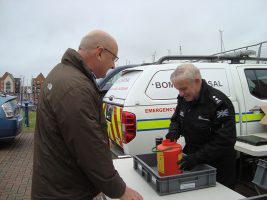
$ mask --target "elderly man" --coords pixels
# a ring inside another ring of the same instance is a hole
[[[206,163],[217,168],[217,181],[233,189],[235,181],[235,152],[234,147],[236,139],[236,134],[235,115],[234,108],[230,100],[220,91],[208,85],[205,80],[202,80],[199,69],[192,64],[181,64],[171,75],[171,81],[176,89],[179,91],[177,107],[175,112],[172,116],[168,134],[166,135],[166,139],[177,140],[180,136],[184,136],[186,144],[183,150],[183,152],[188,155],[184,157],[180,163],[181,167],[186,170],[190,170],[200,163]]]
[[[79,200],[92,199],[101,192],[112,198],[129,199],[142,199],[141,195],[127,186],[114,168],[108,142],[105,120],[102,110],[101,99],[95,80],[97,78],[105,77],[107,70],[113,67],[117,59],[118,47],[114,38],[104,31],[99,30],[95,30],[86,35],[81,41],[78,52],[72,49],[68,49],[63,56],[61,62],[50,71],[43,86],[38,106],[34,146],[34,156],[32,190],[32,199],[64,199]]]

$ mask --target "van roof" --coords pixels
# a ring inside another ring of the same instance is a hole
[[[219,67],[225,68],[232,67],[240,65],[245,66],[266,66],[266,64],[248,63],[235,63],[219,62],[209,62],[205,61],[207,62],[175,62],[161,63],[161,64],[157,62],[156,63],[152,63],[148,65],[142,65],[131,68],[130,68],[123,70],[123,74],[127,73],[131,71],[143,71],[152,70],[152,71],[161,69],[160,70],[164,69],[164,70],[172,69],[176,66],[177,67],[180,65],[185,63],[197,65],[195,66],[200,67],[206,67],[210,68]],[[265,58],[266,60],[267,62],[267,58]],[[163,67],[164,65],[164,68]]]
[[[246,51],[241,51],[230,53],[219,55],[210,55],[206,56],[200,55],[181,55],[165,56],[159,59],[156,63],[161,64],[165,61],[176,60],[176,61],[181,60],[191,61],[196,62],[211,62],[226,61],[230,61],[230,64],[239,64],[246,61],[254,61],[258,63],[261,61],[267,61],[267,58],[257,57],[250,57],[257,54],[256,53],[256,52],[252,50],[244,50]]]
[[[144,71],[151,70],[153,71],[174,69],[175,68],[181,64],[183,63],[165,63],[163,64],[154,64],[142,66],[138,66],[136,67],[130,68],[123,70],[123,74],[133,71]],[[229,64],[227,63],[209,63],[205,62],[207,63],[191,63],[198,67],[202,67],[202,66],[214,68],[215,67],[224,67],[225,69],[226,65],[228,68]]]

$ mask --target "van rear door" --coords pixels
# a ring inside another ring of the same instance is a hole
[[[133,70],[131,69],[123,71],[122,75],[113,85],[109,90],[103,99],[103,108],[106,119],[108,130],[108,135],[111,141],[122,149],[123,147],[123,140],[128,139],[136,134],[136,120],[130,114],[123,111],[125,101],[128,94],[130,90],[134,83],[142,72],[141,70]],[[126,136],[125,132],[129,133]]]

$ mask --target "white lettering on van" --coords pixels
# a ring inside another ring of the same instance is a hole
[[[147,108],[146,110],[145,108],[145,113],[149,113],[162,112],[174,112],[175,110],[175,108]]]
[[[156,82],[153,84],[151,85],[155,85],[156,88],[173,88],[174,87],[172,83],[170,82]]]
[[[121,78],[116,81],[118,82],[129,82],[130,80],[130,78],[126,77],[125,78]]]
[[[220,81],[207,81],[208,84],[213,87],[223,87],[223,86]]]
[[[111,90],[128,90],[128,87],[112,87]]]

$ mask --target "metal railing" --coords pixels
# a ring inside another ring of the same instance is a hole
[[[206,56],[200,55],[174,55],[164,56],[159,59],[155,64],[161,64],[165,61],[170,61],[191,62],[229,62],[229,60],[231,64],[238,63],[252,63],[263,64],[267,64],[267,41],[265,41],[260,43],[243,47],[238,48]]]
[[[267,41],[265,41],[255,44],[242,47],[234,49],[233,49],[226,51],[214,54],[211,55],[214,56],[219,56],[230,53],[234,53],[239,52],[245,50],[254,50],[256,53],[255,58],[262,58],[267,57]],[[259,60],[256,61],[257,64],[262,63],[266,64],[267,62],[259,59]]]

